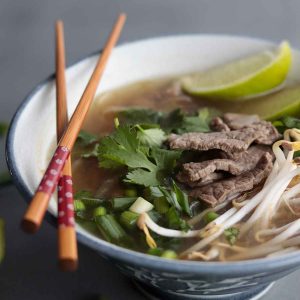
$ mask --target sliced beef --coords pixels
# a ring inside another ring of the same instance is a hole
[[[185,173],[181,172],[179,172],[176,177],[178,180],[179,181],[183,183],[188,185],[190,187],[198,187],[206,185],[216,181],[224,178],[225,177],[226,177],[224,173],[218,172],[213,172],[208,174],[204,177],[199,179],[196,181],[189,180],[187,175]]]
[[[224,121],[219,117],[215,117],[211,120],[210,127],[211,127],[213,131],[222,132],[230,131],[230,129],[226,123],[224,123]]]
[[[203,185],[203,182],[209,182],[216,179],[211,175],[218,171],[224,171],[229,173],[233,175],[239,175],[244,172],[248,171],[254,168],[264,153],[269,152],[270,154],[271,150],[270,147],[261,145],[256,145],[249,147],[249,149],[243,152],[238,152],[233,154],[231,158],[223,158],[208,160],[200,162],[192,162],[183,164],[181,172],[177,175],[177,179],[181,182],[188,184],[190,186],[198,186],[197,181],[201,185]],[[219,175],[216,177],[220,177]]]
[[[168,139],[169,145],[171,149],[192,150],[199,150],[203,151],[213,149],[219,149],[231,154],[247,150],[253,142],[260,144],[270,145],[274,142],[279,139],[280,135],[274,126],[270,122],[262,121],[240,129],[227,132],[196,133],[186,133],[182,135],[171,134]]]
[[[249,115],[243,114],[229,113],[225,113],[223,116],[224,123],[232,130],[234,130],[242,128],[246,126],[249,126],[255,123],[257,123],[261,121],[258,115]]]
[[[189,193],[190,197],[196,198],[205,202],[213,207],[242,193],[250,190],[257,185],[263,182],[269,174],[272,168],[272,162],[273,158],[269,153],[265,153],[261,158],[254,169],[233,177],[215,182],[211,184],[191,190]]]

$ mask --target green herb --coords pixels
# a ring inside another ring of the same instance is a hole
[[[156,186],[161,184],[167,173],[171,172],[175,165],[176,159],[180,157],[180,152],[156,148],[152,148],[142,145],[138,137],[136,129],[128,126],[119,126],[113,134],[104,138],[101,140],[98,154],[99,164],[101,167],[108,168],[112,168],[124,165],[128,167],[129,171],[126,177],[125,181],[131,183],[147,186]]]
[[[280,133],[282,133],[287,129],[293,128],[297,128],[300,129],[300,119],[294,117],[288,116],[284,116],[286,117],[280,118],[280,119],[273,122],[272,124],[277,128]]]
[[[75,212],[81,211],[85,211],[86,209],[86,207],[83,201],[79,200],[74,200],[74,208]]]
[[[216,212],[212,211],[208,212],[204,215],[204,217],[203,218],[205,223],[207,224],[215,220],[215,219],[219,217],[219,216]]]
[[[1,122],[0,123],[0,137],[4,137],[6,134],[8,128],[8,124]]]
[[[127,188],[129,189],[125,189],[124,192],[125,196],[128,197],[137,197],[137,190],[133,188]]]
[[[5,172],[0,173],[0,186],[4,186],[8,185],[12,183],[12,179],[9,173],[10,172],[5,171]]]
[[[202,108],[204,109],[199,110],[197,116],[186,116],[183,118],[183,122],[181,126],[178,130],[178,133],[193,132],[209,132],[210,130],[210,123],[213,115],[211,111],[207,108]]]
[[[0,218],[0,263],[3,260],[5,252],[5,231],[4,224],[5,226],[4,220]]]
[[[157,256],[161,256],[163,252],[163,249],[159,248],[151,248],[146,252],[150,255]]]
[[[139,217],[139,214],[129,211],[124,211],[120,216],[120,220],[121,224],[125,226],[126,228],[131,229],[135,228],[136,227],[136,223]]]
[[[159,187],[154,187],[150,186],[146,188],[145,188],[143,193],[145,198],[148,199],[153,200],[153,199],[162,197],[165,195],[160,191]]]
[[[229,228],[224,231],[224,235],[226,239],[230,245],[234,245],[238,237],[239,233],[239,229],[234,227],[231,227]]]
[[[81,130],[79,134],[78,135],[76,142],[82,146],[88,146],[94,143],[98,142],[99,138],[95,135],[82,130]]]
[[[162,214],[166,213],[169,210],[170,206],[168,202],[165,197],[161,197],[159,198],[155,198],[154,201],[154,206],[156,210],[157,211]]]
[[[138,139],[142,142],[141,143],[147,146],[152,147],[160,147],[165,139],[166,139],[166,136],[164,131],[158,128],[143,129],[142,126],[138,125],[135,127],[139,130],[137,134]]]
[[[93,196],[93,195],[90,191],[82,190],[74,194],[74,200],[75,206],[78,199],[79,200],[84,204],[87,209],[94,208],[95,208],[102,204],[106,202],[106,200],[102,198],[98,198]],[[79,202],[78,203],[78,205],[81,205]],[[76,210],[76,207],[75,208]]]
[[[176,207],[171,207],[166,214],[167,219],[168,221],[168,225],[170,228],[180,230],[187,231],[191,228],[190,227],[185,220],[181,218],[178,212],[175,208]]]
[[[117,221],[113,215],[107,214],[106,215],[100,216],[95,217],[95,221],[98,228],[105,239],[110,242],[114,243],[118,245],[127,247],[130,245],[131,241],[130,237],[129,237],[121,226]]]
[[[113,198],[111,202],[112,202],[112,206],[113,210],[120,211],[127,209],[135,202],[137,198],[135,197],[116,197],[114,198]]]
[[[98,150],[99,144],[95,144],[93,148],[89,150],[88,150],[81,154],[81,157],[86,158],[96,157],[97,159],[98,154]]]
[[[188,200],[188,197],[186,193],[178,187],[176,183],[172,179],[172,183],[171,188],[167,188],[162,186],[158,186],[161,192],[169,203],[173,206],[179,211],[183,211],[190,216],[192,215]]]
[[[144,124],[158,124],[163,114],[160,112],[155,111],[148,109],[144,109],[132,108],[134,109],[129,109],[122,111],[118,114],[122,122],[129,125]]]
[[[171,250],[165,250],[161,255],[161,257],[168,259],[177,259],[178,256],[177,255],[175,251]]]
[[[188,115],[184,113],[179,109],[176,109],[168,113],[156,112],[156,111],[141,109],[131,109],[120,112],[120,116],[123,122],[126,124],[134,125],[139,124],[146,124],[151,126],[156,125],[160,126],[166,133],[174,132],[174,133],[197,132],[210,132],[210,123],[212,118],[220,114],[220,112],[214,109],[204,108],[199,110],[197,115],[195,116]]]

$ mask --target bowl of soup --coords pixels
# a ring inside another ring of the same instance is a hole
[[[275,281],[297,269],[300,265],[299,240],[300,226],[298,218],[299,213],[298,158],[299,138],[297,112],[300,102],[300,69],[296,67],[300,62],[300,52],[292,50],[292,63],[287,78],[275,89],[241,100],[192,95],[182,88],[182,78],[195,73],[204,73],[211,68],[275,48],[273,43],[252,38],[217,35],[183,35],[148,39],[124,44],[115,48],[82,129],[72,153],[72,166],[75,198],[76,228],[78,241],[93,249],[135,281],[137,287],[149,295],[164,299],[257,299],[265,293]],[[33,90],[22,103],[12,120],[7,141],[7,162],[15,183],[26,199],[30,199],[40,181],[55,148],[55,78],[51,76]],[[66,74],[67,78],[68,106],[70,117],[75,108],[96,62],[97,54],[93,54],[69,67]],[[52,196],[47,214],[48,220],[56,222],[57,198]]]

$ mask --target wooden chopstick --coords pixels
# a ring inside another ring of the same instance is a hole
[[[73,195],[72,180],[71,159],[70,157],[66,160],[58,185],[58,260],[60,269],[64,271],[73,271],[77,269],[78,263],[77,243],[74,219],[74,210]],[[65,53],[64,36],[63,21],[57,21],[56,26],[56,103],[57,131],[57,143],[63,134],[68,122],[66,90],[65,67]]]
[[[48,206],[50,198],[56,186],[65,163],[69,156],[88,110],[95,94],[99,82],[102,76],[105,67],[113,48],[118,40],[126,19],[126,14],[120,14],[109,37],[102,53],[98,61],[94,71],[78,104],[66,129],[49,164],[44,176],[40,183],[38,188],[23,218],[21,226],[25,232],[32,233],[36,232],[40,226]]]

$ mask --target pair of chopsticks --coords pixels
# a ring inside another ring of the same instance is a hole
[[[37,231],[41,224],[48,206],[50,198],[58,184],[58,225],[59,261],[60,267],[64,270],[75,270],[77,267],[77,253],[76,236],[74,226],[74,218],[73,199],[71,169],[71,163],[69,157],[83,122],[94,97],[99,83],[110,55],[119,37],[126,19],[126,14],[120,14],[107,41],[103,51],[99,58],[93,73],[73,114],[69,122],[67,118],[66,90],[65,75],[65,62],[63,28],[63,24],[59,21],[56,25],[56,76],[57,98],[57,129],[58,145],[45,173],[23,218],[21,225],[24,231],[29,233],[33,233]]]

